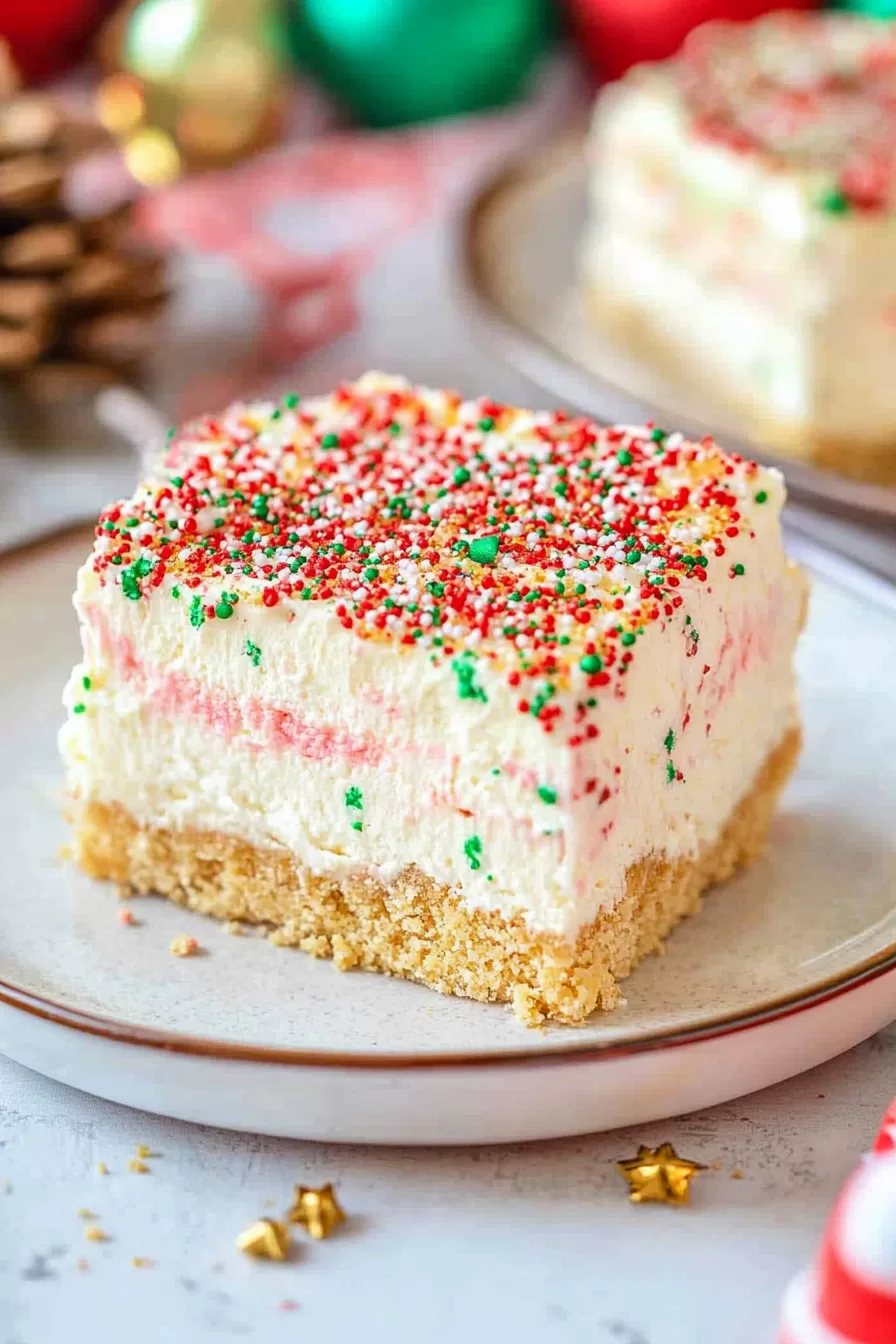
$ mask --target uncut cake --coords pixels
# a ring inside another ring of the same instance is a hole
[[[848,14],[784,12],[745,23],[712,22],[694,31],[675,60],[637,67],[598,95],[588,147],[590,209],[580,266],[588,310],[617,340],[736,412],[756,438],[845,474],[896,482],[896,89],[896,26]]]
[[[275,940],[336,961],[420,980],[441,992],[510,1003],[523,1020],[573,1022],[619,1001],[617,982],[699,903],[702,892],[757,854],[800,743],[791,660],[804,606],[804,582],[781,548],[782,477],[719,449],[651,426],[606,428],[556,412],[532,412],[371,374],[326,396],[241,405],[185,425],[131,498],[104,511],[75,593],[84,651],[67,687],[62,744],[76,819],[75,854],[84,871],[219,917],[267,924]]]

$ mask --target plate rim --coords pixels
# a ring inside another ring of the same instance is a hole
[[[583,130],[568,129],[532,149],[517,154],[479,182],[463,205],[455,246],[455,270],[460,282],[460,300],[481,336],[499,352],[507,363],[526,377],[600,421],[604,418],[589,409],[600,392],[624,396],[645,419],[667,419],[666,410],[570,359],[549,338],[517,321],[487,282],[481,240],[484,219],[506,195],[515,194],[557,177],[566,178],[581,166]],[[795,458],[781,457],[749,439],[720,429],[716,435],[731,449],[783,472],[793,498],[856,511],[862,518],[896,519],[896,488],[845,477]],[[694,432],[714,433],[711,413],[703,427],[695,425]]]
[[[0,1008],[9,1008],[55,1025],[117,1044],[132,1045],[196,1058],[304,1068],[435,1072],[468,1069],[604,1062],[720,1038],[786,1018],[837,998],[896,969],[896,944],[895,940],[850,967],[803,989],[772,997],[747,1011],[732,1010],[695,1026],[653,1031],[622,1041],[602,1043],[570,1041],[559,1046],[525,1045],[513,1049],[421,1053],[327,1050],[266,1046],[163,1030],[85,1010],[0,977]],[[851,557],[845,557],[797,530],[788,537],[788,550],[830,582],[862,601],[876,603],[896,617],[896,582]],[[76,528],[0,557],[0,569],[23,560],[23,550],[35,556],[71,541]],[[575,1028],[565,1029],[574,1037]]]

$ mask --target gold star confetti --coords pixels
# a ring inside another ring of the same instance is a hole
[[[144,1174],[150,1172],[151,1168],[143,1161],[136,1157],[132,1157],[128,1162],[127,1168],[130,1173]]]
[[[236,1246],[247,1254],[261,1258],[282,1261],[287,1258],[290,1244],[289,1231],[284,1223],[264,1218],[253,1222],[237,1237]]]
[[[85,1240],[97,1242],[103,1242],[111,1240],[102,1229],[95,1225],[88,1225],[84,1231]]]
[[[199,952],[200,948],[198,941],[193,937],[185,935],[179,935],[172,940],[169,949],[171,955],[183,958],[195,955]]]
[[[689,1201],[689,1184],[694,1175],[705,1168],[702,1164],[678,1157],[672,1145],[667,1142],[654,1151],[642,1144],[635,1158],[619,1161],[615,1164],[630,1186],[630,1198],[632,1203],[661,1202],[673,1205],[686,1205]]]
[[[314,1239],[323,1239],[329,1236],[336,1226],[345,1220],[345,1214],[338,1201],[331,1184],[329,1183],[318,1189],[296,1186],[294,1203],[289,1211],[288,1218],[291,1223],[303,1224]]]

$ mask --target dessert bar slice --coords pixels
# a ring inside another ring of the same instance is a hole
[[[803,609],[805,583],[783,554],[779,516],[785,491],[779,474],[653,426],[606,428],[556,412],[537,413],[371,374],[326,396],[238,406],[184,426],[132,497],[103,512],[75,594],[85,652],[68,685],[62,744],[76,817],[76,858],[87,872],[225,919],[269,924],[275,939],[337,962],[412,978],[446,993],[511,1003],[523,1020],[575,1022],[618,1001],[617,983],[700,901],[701,893],[756,854],[799,745],[791,659]]]

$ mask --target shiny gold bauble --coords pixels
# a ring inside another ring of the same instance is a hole
[[[105,126],[122,141],[126,160],[134,177],[148,185],[163,185],[188,168],[229,164],[275,139],[280,129],[284,74],[277,7],[272,0],[137,0],[108,33],[100,54],[117,68],[99,86],[96,111]]]

